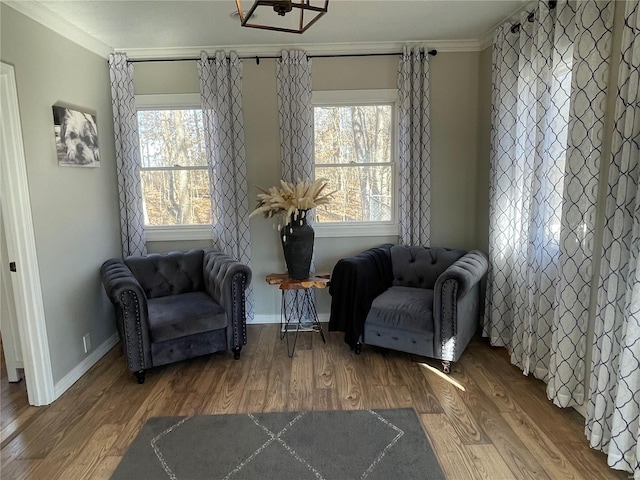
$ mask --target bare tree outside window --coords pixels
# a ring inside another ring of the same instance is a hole
[[[329,182],[328,189],[337,191],[332,202],[324,208],[317,209],[316,218],[318,223],[345,222],[388,222],[393,220],[393,199],[392,194],[394,174],[392,122],[393,106],[390,104],[376,105],[314,106],[315,160],[315,178],[327,178]]]
[[[141,160],[141,176],[145,215],[145,225],[150,226],[183,225],[196,225],[211,224],[212,220],[209,172],[207,168],[206,153],[204,145],[202,111],[198,109],[179,109],[175,110],[138,110],[138,118]]]

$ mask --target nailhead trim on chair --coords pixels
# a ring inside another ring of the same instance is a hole
[[[456,346],[456,338],[455,333],[457,330],[457,303],[455,300],[452,304],[452,314],[451,331],[446,333],[450,334],[448,338],[453,339],[451,354],[452,352],[451,358],[445,358],[445,339],[447,336],[443,330],[441,330],[441,347],[443,360],[451,361],[455,358]],[[448,284],[453,284],[453,292],[454,301],[457,296],[458,282],[454,280],[446,280],[442,286],[441,291],[441,313],[440,318],[444,320],[445,315],[444,309],[447,304],[445,297]],[[444,323],[442,325],[444,328]]]
[[[241,293],[245,291],[246,276],[240,272],[234,275],[232,283],[233,311],[232,316],[234,340],[234,348],[242,346],[246,344],[246,329],[238,317],[238,308],[237,299],[241,297],[240,314],[240,318],[245,318],[245,306],[244,295]],[[240,329],[242,329],[242,344],[240,341]],[[240,284],[240,295],[238,295],[238,284]]]
[[[124,307],[123,311],[124,319],[124,325],[127,354],[127,362],[129,370],[134,371],[143,370],[145,365],[142,341],[142,337],[139,302],[136,294],[131,290],[127,290],[122,292],[120,299]],[[140,368],[134,368],[131,363],[132,354],[128,324],[129,322],[125,321],[129,318],[129,302],[125,301],[125,296],[129,296],[134,299],[135,305],[135,312],[136,334],[138,341],[138,347],[140,359]]]

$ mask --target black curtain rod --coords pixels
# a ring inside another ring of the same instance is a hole
[[[401,51],[393,53],[376,53],[354,54],[323,54],[307,55],[308,58],[330,58],[353,57],[393,56],[402,55]],[[156,59],[143,60],[141,59],[135,60],[137,59],[127,60],[131,63],[161,62],[182,61],[194,61],[199,59],[201,57],[188,57],[186,58]],[[244,60],[251,59],[255,59],[258,65],[261,59],[275,59],[282,58],[281,55],[260,55],[258,56],[239,56],[239,58]],[[428,55],[436,56],[438,52],[434,49],[427,51]]]
[[[520,30],[521,24],[522,23],[516,23],[518,24],[513,24],[510,29],[511,33],[516,33]],[[557,0],[549,0],[548,3],[548,8],[551,10],[555,9],[557,5]],[[527,21],[529,22],[533,22],[535,18],[535,12],[530,12],[527,17]]]

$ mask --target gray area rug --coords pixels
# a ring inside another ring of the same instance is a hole
[[[112,480],[144,480],[148,479],[207,480],[346,480],[357,479],[380,480],[444,479],[445,477],[431,448],[414,409],[388,409],[389,410],[264,413],[258,414],[152,418],[143,427],[112,476]]]

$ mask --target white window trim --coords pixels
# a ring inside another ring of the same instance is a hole
[[[144,228],[146,241],[170,241],[193,240],[210,240],[212,237],[212,227],[209,225],[180,225],[176,226],[147,226]]]
[[[146,242],[163,241],[178,241],[201,240],[208,240],[212,238],[212,226],[206,225],[178,225],[144,226],[145,238]],[[136,110],[167,110],[197,108],[201,108],[200,93],[186,93],[182,94],[155,94],[135,95]]]
[[[393,218],[391,222],[348,222],[314,223],[315,237],[322,238],[395,236],[399,236],[398,215],[398,187],[399,183],[397,162],[398,148],[397,104],[398,100],[398,94],[397,89],[371,89],[367,90],[346,90],[312,91],[312,107],[321,106],[364,105],[374,105],[384,103],[394,103],[393,113],[394,143],[392,147],[392,157],[395,161],[393,185],[394,205],[392,210]]]
[[[201,108],[200,93],[187,93],[183,94],[147,94],[135,95],[136,110],[162,110],[160,109],[170,110],[183,108]]]

